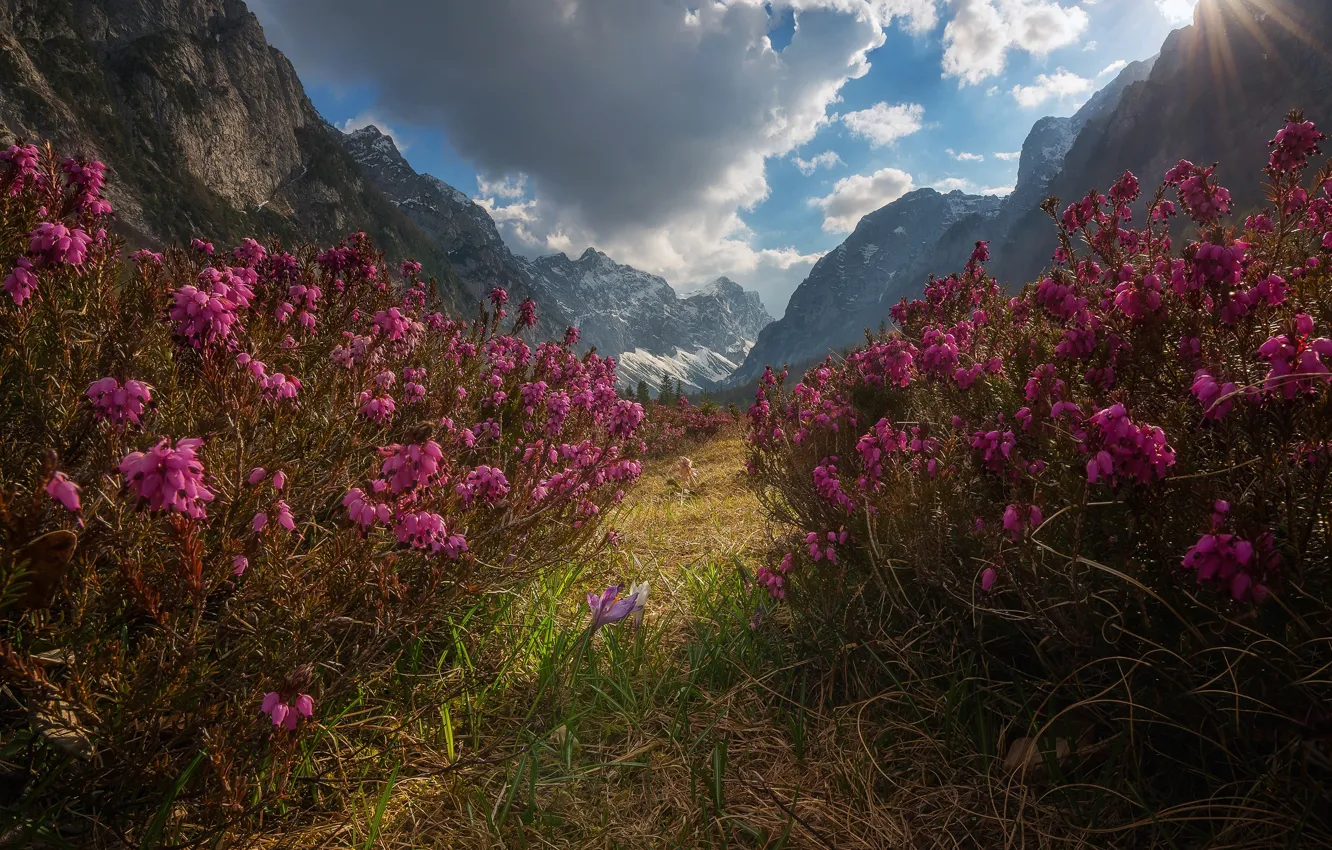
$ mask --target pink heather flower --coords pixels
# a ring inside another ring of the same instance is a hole
[[[470,506],[475,500],[486,505],[493,505],[503,499],[509,492],[509,485],[502,471],[498,468],[482,465],[468,472],[465,478],[455,487],[455,491],[460,495],[465,506]]]
[[[387,505],[371,501],[361,488],[353,488],[344,497],[341,504],[348,509],[350,519],[359,524],[362,535],[377,522],[388,525],[392,518],[391,509]]]
[[[204,441],[198,437],[178,440],[173,448],[169,438],[164,438],[146,452],[130,452],[117,467],[139,499],[146,501],[151,511],[170,510],[198,519],[206,516],[204,504],[215,498],[204,482],[202,463],[195,454]]]
[[[1175,453],[1167,443],[1164,431],[1158,427],[1149,425],[1137,426],[1129,419],[1123,405],[1118,403],[1095,414],[1089,421],[1103,447],[1087,462],[1087,479],[1090,484],[1105,479],[1112,484],[1128,478],[1144,484],[1165,477],[1167,471],[1175,462]]]
[[[1182,160],[1165,174],[1164,183],[1177,187],[1179,198],[1184,207],[1199,224],[1209,225],[1230,211],[1231,196],[1227,189],[1211,182],[1215,166],[1203,168],[1186,160]]]
[[[45,488],[47,493],[71,512],[77,512],[81,510],[81,506],[79,494],[81,487],[70,479],[63,471],[55,471]]]
[[[31,262],[25,257],[18,257],[15,267],[5,279],[3,285],[4,292],[11,296],[16,305],[22,305],[35,289],[37,285],[37,279]]]
[[[505,289],[499,287],[495,287],[490,292],[488,297],[492,304],[497,307],[502,307],[508,300],[508,295]]]
[[[1327,138],[1311,121],[1292,122],[1286,124],[1268,144],[1273,149],[1269,159],[1269,170],[1280,172],[1290,172],[1305,168],[1309,158],[1320,154],[1319,142]]]
[[[580,332],[578,328],[570,326],[566,330],[564,336],[564,345],[571,347],[577,344],[580,338]],[[1331,232],[1328,237],[1332,237]]]
[[[264,512],[258,512],[254,517],[252,523],[252,530],[256,533],[260,532],[267,526],[268,520],[268,515]]]
[[[1198,583],[1214,582],[1225,588],[1236,602],[1250,600],[1260,603],[1270,594],[1264,578],[1275,574],[1280,564],[1271,533],[1262,536],[1257,547],[1252,542],[1221,531],[1221,525],[1213,516],[1213,530],[1201,536],[1185,555],[1182,561],[1183,568],[1196,571]]]
[[[139,425],[144,411],[144,405],[151,401],[151,389],[148,385],[133,379],[126,380],[123,386],[113,377],[106,377],[94,382],[89,386],[86,392],[94,407],[94,418],[98,421],[108,421],[114,426],[120,428],[128,424]]]
[[[519,308],[519,317],[517,321],[517,328],[520,329],[534,327],[537,321],[536,302],[529,297],[520,303]]]
[[[163,254],[146,249],[139,249],[130,256],[137,264],[141,266],[149,264],[160,266],[163,264],[164,258]]]
[[[232,574],[238,577],[242,575],[249,566],[248,559],[243,555],[237,555],[233,560],[232,565],[233,567]]]
[[[269,399],[274,400],[288,400],[296,398],[301,387],[301,382],[295,376],[288,376],[279,372],[275,372],[260,379],[260,385]]]
[[[206,268],[199,276],[199,286],[187,284],[172,292],[173,306],[169,316],[175,324],[175,333],[196,349],[220,342],[225,343],[233,338],[240,311],[247,308],[254,296],[247,280],[229,270],[224,273],[212,268]]]
[[[284,488],[286,481],[286,475],[284,471],[280,470],[274,473],[272,481],[273,486],[276,491],[280,491]]]
[[[241,246],[234,249],[233,254],[237,261],[245,266],[252,267],[256,266],[266,258],[267,252],[263,246],[252,238],[243,238]]]
[[[195,251],[200,251],[209,256],[213,255],[214,251],[214,247],[212,243],[196,238],[191,240],[191,246]]]
[[[358,413],[381,425],[387,424],[392,418],[396,409],[396,406],[392,397],[387,395],[375,397],[369,390],[362,392],[358,399],[360,406]]]
[[[55,265],[66,264],[74,266],[81,266],[86,258],[87,248],[93,239],[79,227],[71,229],[58,222],[43,222],[29,234],[29,250],[38,260],[40,265]]]
[[[1195,379],[1190,391],[1204,408],[1204,419],[1219,420],[1225,417],[1233,407],[1239,388],[1232,382],[1221,383],[1204,369],[1195,373]]]
[[[267,476],[266,470],[262,467],[254,467],[249,473],[246,480],[248,484],[252,486],[261,483]]]
[[[388,482],[391,493],[397,494],[416,488],[427,489],[434,483],[432,479],[438,474],[443,455],[441,447],[432,439],[420,444],[394,444],[378,449],[384,459],[381,468],[381,477]]]
[[[1317,393],[1317,383],[1329,381],[1329,366],[1321,359],[1326,356],[1332,361],[1332,338],[1310,338],[1314,329],[1313,318],[1301,312],[1295,316],[1293,332],[1269,338],[1258,350],[1259,355],[1269,361],[1269,372],[1265,379],[1265,390],[1271,394],[1279,393],[1287,400],[1294,399],[1300,392]]]
[[[981,588],[984,593],[989,593],[995,585],[997,578],[997,573],[993,568],[987,567],[982,571],[981,578]]]
[[[276,523],[289,532],[295,531],[295,523],[289,507],[285,501],[278,500],[274,503],[277,513]]]
[[[307,694],[303,693],[297,694],[290,706],[278,692],[269,692],[265,696],[261,706],[261,712],[269,715],[274,726],[280,726],[290,731],[294,731],[302,717],[307,718],[313,718],[313,699]]]
[[[428,549],[431,554],[442,552],[448,557],[456,560],[469,548],[462,535],[448,532],[443,517],[435,513],[423,511],[403,513],[397,519],[394,530],[399,542],[421,549]]]
[[[0,162],[11,162],[10,171],[13,178],[9,188],[9,194],[14,197],[20,194],[29,180],[40,187],[44,181],[44,176],[38,167],[40,151],[34,144],[10,145],[7,150],[0,151]]]

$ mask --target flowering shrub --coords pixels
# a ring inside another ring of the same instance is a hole
[[[682,396],[675,404],[653,403],[647,406],[645,420],[640,434],[649,456],[664,457],[676,453],[688,445],[715,436],[725,427],[733,421],[729,414],[708,402],[695,406]]]
[[[929,281],[923,298],[893,308],[898,329],[809,371],[795,387],[769,369],[749,415],[749,470],[766,506],[801,530],[758,577],[774,596],[787,597],[796,615],[815,619],[805,635],[892,634],[926,625],[943,660],[970,651],[993,680],[986,689],[995,727],[1040,729],[1067,713],[1111,735],[1134,776],[1168,771],[1171,782],[1148,781],[1146,807],[1252,791],[1291,825],[1314,791],[1291,784],[1290,741],[1315,738],[1331,719],[1325,667],[1332,626],[1332,298],[1332,168],[1308,174],[1322,134],[1296,114],[1273,142],[1267,174],[1271,207],[1239,227],[1223,223],[1232,203],[1214,168],[1180,162],[1153,196],[1141,198],[1137,178],[1125,173],[1105,196],[1094,191],[1061,211],[1048,201],[1059,235],[1051,272],[1010,297],[984,270],[989,250],[980,242],[963,273]],[[1173,245],[1169,226],[1178,208],[1199,228],[1194,239]],[[1275,762],[1279,776],[1259,779]]]
[[[79,720],[75,760],[18,712],[0,718],[4,742],[30,741],[28,811],[54,811],[69,803],[122,836],[158,811],[160,790],[191,774],[191,822],[204,826],[276,803],[300,803],[307,790],[286,780],[302,763],[286,740],[327,723],[393,662],[403,643],[435,628],[478,598],[603,541],[597,518],[639,474],[641,406],[616,397],[614,360],[575,355],[568,341],[530,345],[502,328],[504,292],[491,293],[495,311],[470,321],[435,312],[433,291],[413,262],[391,271],[362,233],[323,251],[247,241],[230,253],[197,239],[189,250],[138,251],[126,268],[105,227],[110,208],[100,196],[103,168],[23,145],[0,154],[0,266],[7,275],[0,312],[0,527],[6,543],[0,563],[0,665],[31,712],[58,698]],[[65,575],[13,552],[54,527],[77,531],[77,549]],[[523,302],[511,327],[531,327],[536,306]],[[24,586],[51,585],[50,601],[33,605]],[[54,650],[67,660],[54,669],[33,659]]]

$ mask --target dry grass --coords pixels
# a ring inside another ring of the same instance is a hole
[[[516,601],[487,651],[495,679],[468,707],[453,704],[456,750],[450,760],[438,723],[425,724],[369,775],[338,777],[353,793],[329,799],[328,815],[306,828],[269,836],[265,844],[276,847],[605,848],[698,848],[1161,847],[1148,827],[1120,833],[1090,833],[1072,825],[1070,797],[1033,776],[1027,783],[998,767],[999,744],[980,732],[986,687],[973,670],[939,671],[938,658],[922,658],[913,633],[887,637],[873,646],[848,647],[838,660],[801,657],[783,611],[768,612],[757,630],[748,623],[757,601],[742,581],[769,550],[771,531],[743,479],[741,437],[730,432],[690,452],[700,479],[688,493],[671,480],[676,458],[654,461],[612,519],[625,541],[619,552],[572,570]],[[653,591],[643,629],[607,628],[581,649],[584,592],[613,581],[651,580]],[[1111,823],[1132,820],[1131,802],[1086,799]],[[862,677],[870,698],[846,697]],[[1090,771],[1073,782],[1093,790],[1097,777]],[[1222,846],[1263,846],[1238,839]]]

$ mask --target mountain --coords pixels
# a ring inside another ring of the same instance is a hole
[[[724,277],[683,298],[662,278],[619,263],[591,247],[575,260],[561,253],[526,262],[535,287],[558,305],[583,332],[583,343],[618,358],[621,383],[631,386],[643,379],[655,388],[665,372],[691,390],[711,390],[735,370],[770,319],[757,294],[746,290]]]
[[[0,0],[0,121],[17,137],[51,140],[61,152],[103,159],[110,171],[107,194],[117,212],[117,229],[137,242],[155,245],[200,236],[230,243],[249,235],[326,243],[364,229],[392,259],[412,256],[441,281],[447,299],[462,303],[460,284],[442,251],[369,183],[309,100],[289,60],[267,43],[260,23],[240,0]]]
[[[943,194],[929,187],[913,191],[862,218],[851,235],[835,249],[822,257],[793,293],[783,318],[766,327],[728,384],[744,383],[757,377],[767,364],[797,363],[822,357],[829,351],[854,342],[866,327],[874,327],[903,292],[918,290],[922,284],[914,272],[935,253],[940,239],[956,222],[972,219],[986,220],[998,215],[1002,201],[997,197],[968,195],[958,190]]]
[[[531,296],[538,302],[544,335],[558,334],[569,324],[581,329],[582,345],[618,357],[621,382],[631,386],[642,378],[656,388],[664,371],[694,390],[709,389],[736,369],[763,326],[772,321],[757,296],[724,277],[683,299],[661,278],[616,262],[591,248],[575,261],[562,253],[533,260],[514,255],[504,242],[488,212],[462,192],[431,175],[415,172],[390,138],[372,125],[341,136],[342,144],[373,184],[441,248],[476,298],[498,285],[517,298]]]
[[[1148,75],[1127,87],[1111,107],[1091,117],[1078,135],[1048,191],[1069,203],[1095,187],[1103,191],[1126,169],[1140,176],[1145,192],[1150,192],[1169,168],[1182,159],[1208,164],[1219,161],[1218,178],[1231,190],[1236,211],[1248,211],[1265,204],[1259,170],[1267,161],[1267,144],[1290,109],[1302,108],[1308,118],[1324,126],[1332,124],[1332,57],[1326,48],[1332,38],[1332,4],[1322,0],[1199,0],[1193,24],[1170,33]],[[1050,260],[1046,251],[1003,251],[991,268],[1004,279],[1016,282],[1035,278]],[[1044,214],[1029,210],[1006,237],[1011,244],[1051,246],[1052,224]],[[1177,228],[1188,227],[1181,216]]]
[[[1029,250],[1027,244],[1014,244],[1007,234],[1045,199],[1050,183],[1061,174],[1065,158],[1086,124],[1113,111],[1125,89],[1149,75],[1153,59],[1129,64],[1073,116],[1040,118],[1026,137],[1020,154],[1018,178],[1013,191],[1004,198],[968,195],[956,190],[944,196],[932,189],[919,189],[865,216],[847,240],[819,261],[792,295],[785,317],[769,327],[727,383],[734,386],[756,379],[766,365],[797,364],[820,360],[829,352],[863,339],[863,331],[889,321],[889,309],[902,298],[920,294],[930,273],[945,274],[963,267],[978,240],[991,240],[992,253]]]
[[[445,253],[475,299],[483,299],[495,287],[504,288],[515,301],[537,296],[525,265],[513,255],[503,241],[490,215],[465,194],[431,175],[416,172],[401,154],[392,139],[372,124],[347,134],[339,134],[342,145],[377,188]],[[543,330],[547,336],[561,333],[572,321],[549,299],[538,298]]]

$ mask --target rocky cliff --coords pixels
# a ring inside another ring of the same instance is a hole
[[[366,230],[391,257],[413,256],[442,281],[449,297],[458,299],[461,291],[444,254],[372,186],[310,103],[289,61],[266,42],[261,25],[240,0],[0,0],[0,121],[16,136],[53,141],[62,151],[100,158],[110,166],[108,194],[117,211],[119,228],[137,241],[157,244],[200,236],[227,241],[250,235],[330,242],[357,230]]]

